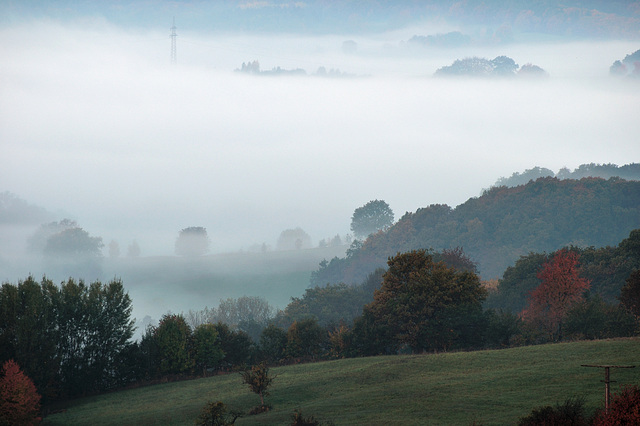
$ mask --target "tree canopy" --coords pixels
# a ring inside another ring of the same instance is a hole
[[[357,238],[364,238],[378,231],[387,229],[393,224],[394,218],[394,214],[388,204],[383,200],[373,200],[360,207],[356,208],[352,216],[351,223],[351,229]]]
[[[278,238],[276,246],[277,250],[297,250],[311,248],[311,238],[301,227],[297,227],[292,229],[287,229],[281,232]]]
[[[583,299],[585,291],[589,289],[590,285],[588,280],[579,276],[580,272],[578,265],[579,254],[563,249],[557,252],[548,262],[544,263],[537,276],[541,281],[540,285],[531,292],[529,299],[529,305],[522,316],[530,320],[539,322],[554,339],[561,339],[563,319],[572,306]]]
[[[39,284],[32,276],[16,285],[5,283],[0,290],[0,362],[14,358],[34,381],[41,394],[68,397],[113,388],[127,382],[124,354],[130,349],[134,326],[131,319],[132,303],[118,279],[105,284],[98,281],[88,284],[70,279],[57,286],[44,277]]]
[[[473,329],[478,317],[482,315],[482,302],[486,296],[486,291],[481,285],[478,276],[472,272],[462,271],[447,267],[443,262],[434,262],[432,256],[424,250],[418,250],[396,255],[388,260],[389,270],[384,274],[381,288],[375,292],[374,301],[365,307],[379,327],[385,329],[393,345],[399,349],[406,345],[414,352],[420,352],[424,350],[445,350],[455,345]]]
[[[175,244],[175,251],[177,255],[184,256],[199,256],[209,252],[210,241],[205,227],[187,227],[180,231]]]

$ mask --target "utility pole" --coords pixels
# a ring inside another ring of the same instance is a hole
[[[175,22],[175,16],[173,19],[173,25],[171,28],[171,32],[170,36],[171,40],[171,55],[170,57],[172,66],[177,64],[177,57],[176,38],[177,38]]]
[[[605,372],[605,381],[604,379],[605,387],[605,413],[609,413],[610,401],[610,383],[615,382],[610,380],[610,368],[635,368],[635,366],[606,365],[597,365],[585,364],[580,366],[587,367],[604,368]]]

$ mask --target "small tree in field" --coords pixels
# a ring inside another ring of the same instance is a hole
[[[250,387],[251,391],[259,395],[261,400],[261,406],[264,407],[264,397],[269,395],[268,389],[275,378],[275,376],[269,375],[269,369],[264,361],[261,364],[255,365],[241,373],[243,384],[246,384]]]
[[[550,261],[546,262],[537,276],[542,282],[531,294],[529,300],[529,306],[523,313],[524,318],[539,323],[549,334],[551,338],[560,340],[562,336],[562,326],[565,315],[573,305],[584,299],[584,292],[590,288],[589,280],[579,277],[580,271],[578,265],[579,254],[563,249],[557,252]]]
[[[2,376],[0,379],[0,424],[15,425],[31,425],[40,423],[41,418],[38,416],[40,411],[40,401],[41,397],[37,392],[36,388],[31,379],[22,372],[16,362],[9,360],[4,363],[2,369]]]

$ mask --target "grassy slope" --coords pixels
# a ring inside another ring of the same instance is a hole
[[[295,408],[300,409],[304,415],[341,425],[346,424],[391,425],[432,424],[466,425],[475,420],[485,425],[499,425],[512,424],[537,406],[563,402],[567,397],[576,396],[584,397],[589,411],[603,405],[603,370],[580,367],[584,363],[595,364],[640,365],[640,338],[587,342],[567,343],[478,352],[361,358],[275,368],[271,370],[278,375],[267,401],[275,408],[269,413],[238,419],[237,425],[286,424]],[[66,412],[47,417],[44,424],[134,424],[138,425],[169,424],[192,424],[207,401],[220,400],[235,408],[246,411],[259,403],[259,398],[242,385],[238,373],[222,376],[146,387],[77,400]],[[612,370],[613,390],[617,390],[623,384],[640,384],[640,368]]]

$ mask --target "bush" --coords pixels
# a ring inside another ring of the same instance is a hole
[[[620,392],[613,396],[610,405],[608,414],[603,411],[597,414],[593,424],[597,426],[630,425],[636,425],[640,424],[640,388],[637,386],[627,386]]]
[[[194,424],[200,426],[224,426],[233,425],[237,418],[241,416],[241,413],[233,410],[229,410],[227,406],[220,401],[216,402],[210,402],[203,407],[201,414]]]
[[[536,408],[527,416],[520,419],[517,425],[524,426],[537,426],[541,425],[550,426],[562,426],[566,425],[581,426],[585,426],[590,423],[584,413],[584,400],[580,398],[569,398],[562,405],[557,403],[555,407],[549,406],[545,406]]]
[[[305,418],[300,411],[296,409],[292,415],[292,421],[291,426],[322,426],[322,423],[318,420],[317,420],[312,416]],[[333,423],[327,423],[327,426],[331,426]]]

